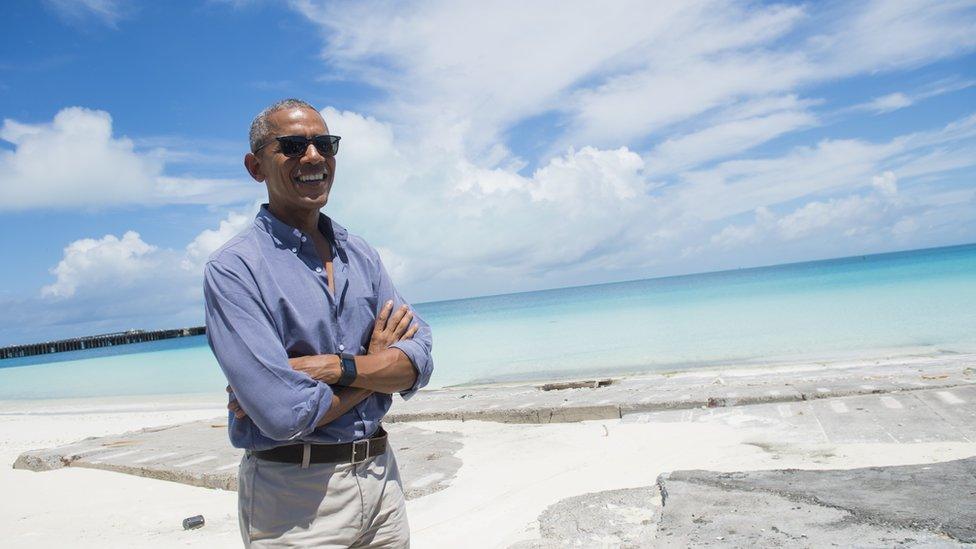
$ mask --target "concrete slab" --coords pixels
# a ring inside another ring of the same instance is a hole
[[[866,397],[859,399],[859,405],[869,412],[872,419],[879,429],[898,442],[907,443],[915,443],[965,440],[964,436],[951,424],[947,422],[919,399],[919,394],[930,393],[931,389],[926,391],[898,392],[872,398]]]
[[[567,498],[547,508],[538,518],[540,537],[512,545],[512,549],[534,549],[564,547],[806,547],[965,547],[976,540],[976,458],[936,464],[821,471],[790,470],[723,473],[704,471],[678,471],[660,476],[657,486],[598,492]]]
[[[747,442],[774,454],[789,452],[817,453],[817,445],[872,442],[891,443],[908,443],[941,441],[970,442],[974,424],[968,422],[976,412],[976,388],[964,387],[951,390],[967,400],[964,404],[949,405],[937,395],[945,389],[863,395],[807,401],[730,407],[653,412],[623,415],[622,421],[626,423],[661,422],[711,422],[729,426],[745,433]],[[940,413],[930,408],[926,403],[931,401],[936,406],[948,407],[948,411]],[[969,391],[974,392],[971,404]]]
[[[13,467],[41,471],[71,466],[107,470],[204,487],[236,491],[238,466],[243,452],[230,446],[226,438],[226,424],[213,420],[142,430],[109,437],[91,438],[68,446],[27,452],[18,457]],[[459,433],[422,429],[406,424],[386,425],[397,458],[406,497],[412,499],[446,488],[455,476],[462,462],[456,455],[462,446]]]
[[[930,392],[926,391],[920,391],[915,394],[918,399],[944,420],[955,427],[967,441],[976,441],[976,386],[958,386],[954,388]]]
[[[667,485],[671,499],[666,506],[654,541],[646,547],[706,547],[710,548],[773,547],[789,547],[816,549],[823,547],[922,547],[929,548],[964,547],[963,543],[948,540],[937,534],[903,528],[878,526],[871,524],[852,524],[848,522],[849,514],[843,510],[804,502],[798,502],[773,494],[726,490],[679,481],[669,481]]]
[[[828,398],[943,388],[951,389],[976,385],[976,355],[939,355],[844,365],[816,364],[796,365],[789,368],[752,370],[734,368],[576,380],[559,383],[517,383],[481,386],[466,386],[423,391],[410,401],[398,404],[387,417],[388,422],[431,420],[480,420],[519,423],[541,423],[603,419],[659,411],[725,407],[769,403],[785,403]]]
[[[731,546],[787,544],[815,547],[833,544],[875,546],[957,546],[976,542],[976,457],[936,464],[821,471],[790,470],[723,473],[704,471],[680,471],[663,475],[658,483],[663,495],[663,508],[658,537],[676,545]]]
[[[870,410],[865,407],[864,397],[849,397],[843,398],[819,400],[811,402],[811,408],[816,415],[829,442],[842,444],[851,443],[886,443],[897,442],[897,440],[877,425]]]
[[[566,547],[644,547],[653,542],[659,517],[659,506],[660,494],[656,486],[591,493],[566,499],[547,508],[539,517],[540,538],[511,545],[511,549],[542,549]]]

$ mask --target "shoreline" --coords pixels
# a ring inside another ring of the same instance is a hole
[[[532,374],[488,380],[479,380],[449,385],[433,385],[421,390],[421,394],[436,391],[494,389],[598,379],[633,380],[660,378],[679,379],[683,378],[738,377],[787,374],[850,369],[888,364],[924,363],[938,358],[972,357],[976,368],[976,349],[972,352],[947,350],[937,346],[908,346],[866,350],[804,355],[772,357],[711,363],[689,363],[687,367],[674,365],[658,368],[598,368],[588,372],[574,371]],[[226,405],[223,391],[198,391],[179,393],[148,393],[39,398],[0,398],[0,415],[22,413],[64,413],[74,406],[77,412],[170,410],[190,409],[217,404]]]

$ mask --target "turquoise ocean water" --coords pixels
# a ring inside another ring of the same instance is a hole
[[[868,256],[421,304],[416,307],[433,327],[435,371],[431,387],[480,382],[662,371],[721,365],[759,365],[844,356],[886,356],[899,353],[976,352],[976,246],[970,245]],[[0,361],[0,399],[55,398],[151,394],[175,394],[220,391],[225,382],[202,336],[148,343]]]

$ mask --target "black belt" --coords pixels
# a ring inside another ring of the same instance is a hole
[[[345,463],[358,464],[369,458],[385,453],[387,445],[387,434],[381,425],[370,438],[360,440],[347,443],[331,444],[299,444],[277,447],[269,450],[253,451],[252,455],[260,459],[276,462],[301,464],[305,466],[311,463]]]

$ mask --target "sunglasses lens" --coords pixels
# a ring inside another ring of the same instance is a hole
[[[285,155],[290,157],[297,156],[301,156],[305,152],[308,142],[304,137],[298,136],[288,136],[278,138],[281,152]]]
[[[281,153],[289,157],[299,157],[304,155],[310,142],[314,143],[315,147],[319,153],[324,156],[334,156],[337,152],[340,137],[328,135],[320,135],[309,139],[303,136],[284,136],[276,138],[279,143]]]
[[[337,153],[339,138],[338,136],[324,135],[314,137],[314,143],[317,150],[324,156],[335,156]]]

